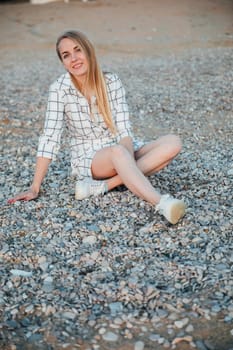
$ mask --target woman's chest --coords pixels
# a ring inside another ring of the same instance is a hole
[[[95,103],[89,103],[84,97],[80,97],[69,95],[65,98],[64,110],[65,114],[65,118],[68,128],[77,133],[87,137],[89,135],[93,134],[97,137],[104,133],[104,134],[108,133],[108,128],[107,128],[102,116],[98,111],[98,109]]]

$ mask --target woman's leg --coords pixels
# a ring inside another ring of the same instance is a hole
[[[148,176],[153,174],[159,171],[169,164],[174,157],[180,152],[182,147],[180,138],[174,135],[167,135],[159,138],[155,141],[149,143],[144,146],[135,152],[135,158],[137,162],[137,165],[144,174]]]
[[[163,168],[180,151],[181,147],[180,140],[176,137],[171,135],[162,138],[143,147],[137,152],[135,152],[135,158],[133,158],[130,152],[122,145],[116,145],[104,148],[95,153],[92,163],[92,174],[95,179],[104,181],[79,182],[76,183],[75,195],[76,199],[81,200],[92,195],[96,195],[103,194],[107,191],[123,183],[127,187],[135,194],[155,206],[156,211],[163,215],[171,224],[176,224],[185,213],[185,203],[181,200],[175,199],[168,194],[162,195],[157,191],[154,188],[144,174],[151,174]]]
[[[144,146],[135,152],[136,165],[143,174],[148,176],[153,174],[164,168],[181,150],[181,141],[177,136],[173,135],[168,135],[161,137],[157,140],[150,143]],[[109,178],[106,180],[109,191],[110,190],[124,183],[128,187],[124,182],[121,177],[117,171],[112,169],[111,172],[105,175],[98,173],[97,177],[97,172],[93,172],[93,177],[98,179]],[[99,161],[97,158],[96,166],[97,168],[106,169],[103,164],[98,165]],[[123,168],[123,172],[128,173],[127,163],[125,168]],[[92,166],[92,172],[93,170],[93,164]]]
[[[161,197],[160,195],[154,188],[138,167],[135,160],[124,146],[120,145],[114,145],[116,146],[108,147],[98,151],[95,155],[92,162],[92,173],[94,178],[99,179],[106,179],[107,184],[109,190],[123,183],[124,185],[136,195],[152,204],[155,204],[159,202]]]

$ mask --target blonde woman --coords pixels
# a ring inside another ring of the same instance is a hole
[[[72,172],[77,178],[75,196],[78,201],[91,196],[102,195],[122,184],[137,196],[150,203],[172,224],[176,224],[185,212],[185,205],[183,201],[174,198],[167,194],[162,195],[154,189],[147,176],[155,173],[164,168],[181,151],[181,141],[176,135],[163,136],[148,144],[142,145],[137,144],[133,137],[130,125],[128,107],[125,97],[125,92],[121,82],[116,74],[108,73],[103,73],[98,64],[93,46],[86,36],[78,31],[67,31],[58,38],[56,45],[57,54],[67,72],[60,77],[50,87],[43,135],[40,137],[37,155],[36,168],[32,184],[29,190],[21,193],[12,198],[7,202],[12,203],[18,200],[31,200],[38,197],[41,185],[46,174],[51,160],[55,159],[58,150],[63,129],[67,126],[70,137],[71,161]]]

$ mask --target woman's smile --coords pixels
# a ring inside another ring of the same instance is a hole
[[[77,63],[73,65],[72,68],[77,69],[79,69],[82,65],[82,63]]]

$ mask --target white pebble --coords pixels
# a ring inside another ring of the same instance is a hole
[[[107,330],[103,327],[100,328],[98,333],[101,335],[103,335],[106,331]]]
[[[32,272],[30,271],[26,271],[17,269],[13,269],[9,271],[15,276],[26,277],[30,277],[32,276]]]
[[[137,341],[134,346],[134,350],[143,350],[144,348],[144,342],[140,341]]]
[[[186,330],[187,333],[193,332],[194,330],[193,324],[192,326],[191,324],[187,326],[185,330]]]
[[[118,335],[112,332],[108,331],[108,332],[103,334],[102,338],[106,341],[110,341],[114,342],[118,340]]]
[[[86,237],[84,237],[82,243],[85,244],[91,244],[89,245],[95,244],[97,240],[96,236],[92,235]]]
[[[180,329],[187,325],[189,321],[189,319],[187,318],[183,318],[185,319],[175,321],[174,323],[176,327]]]
[[[73,320],[76,316],[76,314],[72,312],[68,311],[64,311],[66,312],[62,312],[64,313],[62,314],[65,319],[69,319]]]

